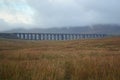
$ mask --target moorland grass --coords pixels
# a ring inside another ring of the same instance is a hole
[[[66,41],[32,41],[16,40],[12,40],[0,39],[0,80],[120,80],[120,38],[107,38],[103,39],[95,39]]]

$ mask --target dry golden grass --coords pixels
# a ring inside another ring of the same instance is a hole
[[[120,80],[120,38],[107,38],[105,39],[97,39],[83,40],[63,41],[32,41],[16,40],[12,40],[0,39],[0,80]]]

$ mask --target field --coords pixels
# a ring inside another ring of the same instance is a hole
[[[114,37],[114,38],[94,39],[84,40],[62,41],[32,41],[18,40],[14,40],[0,39],[0,80],[120,80],[120,37]]]

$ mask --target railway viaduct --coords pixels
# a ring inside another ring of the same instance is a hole
[[[108,36],[105,34],[85,34],[71,33],[66,34],[64,33],[0,33],[0,37],[2,38],[15,39],[30,40],[75,40],[80,39],[95,38],[103,38]]]

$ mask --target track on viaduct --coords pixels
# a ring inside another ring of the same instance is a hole
[[[76,33],[78,34],[72,33],[67,33],[69,34],[61,33],[0,33],[0,38],[15,39],[30,40],[74,40],[81,39],[96,38],[103,38],[108,36],[105,34],[80,34]]]

